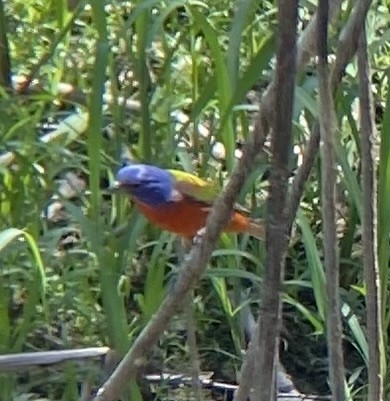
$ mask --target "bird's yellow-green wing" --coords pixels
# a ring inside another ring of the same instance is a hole
[[[175,189],[180,193],[184,195],[189,196],[197,200],[212,203],[217,196],[220,190],[218,185],[208,182],[192,174],[183,171],[175,170],[168,170],[173,176],[175,180]]]

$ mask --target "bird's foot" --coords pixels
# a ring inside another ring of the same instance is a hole
[[[192,241],[193,245],[199,245],[201,242],[206,232],[206,227],[202,227],[202,228],[198,230],[196,234],[193,238]]]

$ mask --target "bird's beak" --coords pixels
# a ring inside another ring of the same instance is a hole
[[[117,192],[121,187],[121,183],[118,181],[114,181],[107,189],[108,192],[111,193]]]

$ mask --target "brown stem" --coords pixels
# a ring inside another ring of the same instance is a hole
[[[281,301],[280,294],[284,273],[285,256],[288,244],[288,239],[286,229],[286,205],[289,171],[288,167],[290,150],[292,139],[292,118],[296,69],[296,47],[298,4],[298,0],[279,0],[278,22],[279,32],[276,59],[274,104],[271,123],[272,123],[271,149],[272,153],[270,180],[270,192],[267,205],[268,213],[266,241],[266,266],[262,292],[260,315],[258,323],[260,335],[258,339],[256,378],[254,385],[254,399],[264,401],[275,399],[275,368],[277,364],[277,353],[281,323]]]
[[[368,370],[369,383],[368,400],[383,401],[383,370],[382,358],[384,350],[382,332],[380,288],[380,282],[377,251],[378,247],[377,228],[377,190],[376,151],[377,143],[371,85],[369,60],[368,62],[366,31],[363,23],[358,49],[358,73],[360,89],[360,113],[361,131],[362,165],[363,213],[363,255],[364,275],[367,289],[366,300],[368,355],[369,353]]]
[[[328,65],[328,0],[319,0],[318,11],[318,32],[317,36],[318,58],[319,104],[319,116],[320,134],[322,143],[321,150],[321,182],[322,186],[321,195],[323,228],[324,238],[323,242],[324,250],[324,262],[326,274],[327,314],[327,341],[329,357],[330,385],[334,401],[345,401],[344,381],[345,377],[342,344],[342,326],[339,293],[339,265],[338,244],[336,226],[336,169],[334,144],[336,131],[336,121],[333,98],[329,82]]]

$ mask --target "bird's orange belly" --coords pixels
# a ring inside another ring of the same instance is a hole
[[[163,206],[157,207],[152,207],[136,201],[136,203],[140,210],[150,222],[163,229],[180,235],[189,238],[193,238],[197,233],[201,229],[205,226],[207,217],[209,213],[210,207],[200,202],[189,200],[183,200],[178,202],[173,202]],[[237,212],[233,212],[232,218],[226,227],[226,231],[239,232],[245,232],[249,223],[248,218]]]

